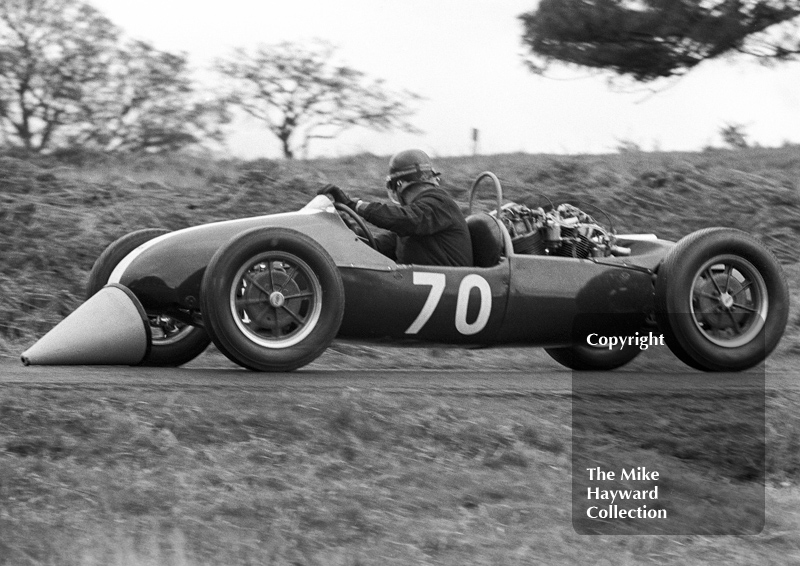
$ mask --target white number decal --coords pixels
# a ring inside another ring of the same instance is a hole
[[[459,287],[456,309],[455,320],[456,329],[462,334],[467,335],[472,335],[481,331],[486,325],[490,315],[492,298],[490,286],[486,280],[480,276],[475,274],[470,274],[463,279]],[[470,292],[473,288],[477,288],[480,293],[480,307],[478,315],[475,321],[471,323],[467,323],[467,310]]]
[[[455,326],[459,333],[466,335],[473,335],[484,329],[491,313],[492,294],[489,284],[484,278],[476,274],[469,274],[461,281],[458,292],[455,316]],[[431,317],[443,294],[446,281],[445,275],[440,273],[420,272],[413,272],[413,285],[431,285],[431,290],[420,312],[414,321],[404,333],[408,334],[417,334]],[[470,293],[473,288],[477,288],[480,293],[480,307],[476,320],[471,323],[467,323],[467,311]]]
[[[444,274],[439,273],[417,272],[413,272],[413,285],[430,285],[431,289],[430,293],[421,311],[415,320],[404,333],[408,334],[417,334],[432,315],[444,291],[446,278]]]

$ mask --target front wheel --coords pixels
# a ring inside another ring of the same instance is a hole
[[[311,362],[323,352],[337,334],[344,313],[344,289],[340,274],[330,255],[316,241],[295,230],[280,228],[258,228],[243,233],[218,250],[209,263],[202,281],[201,305],[205,324],[217,348],[235,363],[254,371],[291,371]]]
[[[140,365],[174,367],[187,363],[201,354],[210,343],[210,339],[203,328],[186,324],[166,315],[147,313],[152,337],[150,351]],[[95,262],[90,273],[84,298],[88,299],[106,285],[115,267],[132,251],[143,244],[169,231],[161,229],[142,229],[125,235],[111,243],[101,254]]]
[[[741,371],[761,363],[774,349],[781,339],[788,319],[789,301],[788,288],[780,265],[772,253],[754,238],[739,230],[723,228],[712,228],[695,232],[680,240],[668,254],[659,268],[655,287],[656,317],[667,344],[677,357],[694,368],[707,371]]]

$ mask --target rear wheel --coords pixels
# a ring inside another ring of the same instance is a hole
[[[140,365],[161,366],[179,366],[192,360],[201,354],[210,343],[210,339],[203,328],[186,324],[166,315],[147,313],[152,336],[150,351]],[[113,270],[128,254],[142,244],[168,232],[162,229],[143,229],[128,234],[111,243],[101,254],[95,262],[90,273],[85,296],[87,300],[106,285]]]
[[[250,230],[236,237],[217,251],[207,268],[203,279],[201,301],[204,320],[214,343],[229,359],[246,368],[258,371],[291,371],[311,362],[325,350],[338,332],[344,310],[344,288],[337,267],[323,247],[307,236],[294,230],[279,228]]]
[[[774,255],[754,238],[738,230],[722,228],[699,230],[685,237],[670,251],[659,268],[655,292],[658,323],[668,345],[678,358],[695,368],[707,371],[742,371],[760,363],[774,350],[783,334],[788,318],[789,297],[787,285],[779,264]]]
[[[637,346],[615,347],[610,350],[606,347],[594,346],[587,344],[576,344],[567,347],[557,348],[546,348],[545,351],[557,362],[573,370],[580,371],[604,371],[616,369],[630,362],[642,352]]]

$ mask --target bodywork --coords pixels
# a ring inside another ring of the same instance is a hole
[[[592,316],[611,321],[617,315],[635,325],[646,324],[654,310],[654,281],[656,268],[673,243],[647,235],[617,236],[617,243],[630,249],[630,256],[580,259],[514,253],[509,234],[504,230],[505,252],[497,265],[490,267],[443,267],[398,264],[360,241],[341,219],[328,198],[318,195],[299,211],[212,223],[173,232],[144,243],[117,265],[108,282],[122,284],[134,292],[148,313],[163,313],[193,325],[203,325],[199,304],[203,274],[213,255],[232,238],[252,228],[285,227],[303,233],[322,245],[338,267],[345,288],[345,312],[338,335],[363,339],[389,338],[450,343],[484,344],[526,343],[541,346],[569,345],[577,316]]]

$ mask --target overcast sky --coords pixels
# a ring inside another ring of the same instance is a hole
[[[649,86],[622,90],[609,87],[605,76],[593,76],[591,72],[556,70],[552,79],[533,75],[522,64],[521,23],[516,16],[535,7],[534,0],[89,0],[131,37],[152,41],[159,49],[186,52],[195,68],[208,67],[214,59],[229,54],[234,47],[322,38],[338,46],[340,61],[386,82],[392,89],[406,89],[425,97],[412,121],[424,134],[382,133],[357,128],[330,142],[312,142],[310,155],[342,155],[363,152],[385,155],[414,145],[436,156],[470,154],[472,128],[479,128],[481,153],[612,153],[622,140],[633,142],[648,150],[698,150],[709,145],[721,145],[718,130],[726,123],[743,124],[752,141],[769,146],[800,141],[800,62],[769,69],[750,63],[708,62],[682,79],[651,93]],[[242,157],[280,157],[280,145],[255,122],[239,122],[228,144],[232,154]]]

